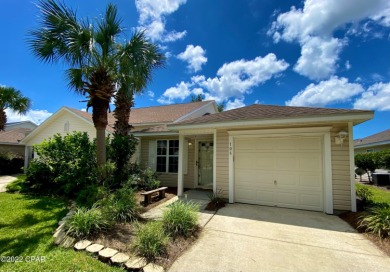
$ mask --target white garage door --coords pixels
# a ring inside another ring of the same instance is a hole
[[[278,137],[274,138],[254,137],[236,138],[234,144],[235,149],[234,158],[234,197],[237,202],[310,210],[323,211],[323,179],[322,146],[321,138],[317,137]]]

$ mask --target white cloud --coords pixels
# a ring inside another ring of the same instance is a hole
[[[366,109],[370,110],[389,111],[390,109],[390,83],[376,83],[369,87],[366,91],[362,93],[361,97],[357,99],[353,105],[355,109]]]
[[[318,84],[311,84],[297,94],[290,100],[286,101],[286,105],[291,106],[310,106],[323,107],[330,104],[340,102],[344,102],[349,101],[352,97],[361,93],[364,91],[363,87],[357,83],[349,83],[347,78],[338,78],[337,76],[333,76],[328,80],[319,82]]]
[[[153,99],[155,97],[155,93],[153,91],[149,90],[146,92],[146,93],[149,98]]]
[[[30,110],[24,115],[20,115],[17,113],[9,109],[5,110],[7,117],[7,122],[8,122],[31,121],[39,125],[41,123],[53,114],[45,110]]]
[[[318,80],[329,77],[331,75],[336,71],[336,65],[338,58],[339,53],[343,45],[343,42],[336,38],[332,38],[327,40],[317,37],[312,37],[306,42],[302,44],[301,51],[301,55],[296,64],[294,70],[300,74],[305,76],[313,80]]]
[[[237,99],[232,100],[234,101],[228,100],[225,106],[225,110],[229,110],[237,108],[240,108],[245,106],[245,102],[244,104],[243,99],[239,99],[235,98]]]
[[[190,71],[197,72],[201,70],[203,64],[207,63],[207,57],[204,56],[206,52],[201,46],[187,45],[186,50],[178,55],[176,56],[180,59],[188,63],[188,66],[187,66]]]
[[[144,29],[147,36],[153,41],[170,42],[175,41],[182,38],[186,35],[186,31],[177,32],[176,30],[170,31],[165,30],[165,16],[166,16],[176,11],[181,5],[186,3],[186,0],[162,0],[158,1],[154,0],[135,0],[136,8],[140,15],[139,19],[140,29]]]
[[[293,6],[290,11],[278,15],[267,34],[272,35],[275,42],[282,40],[289,42],[298,42],[302,46],[301,55],[295,70],[299,73],[313,79],[322,79],[331,76],[335,71],[337,67],[337,60],[343,44],[340,40],[332,37],[334,31],[338,28],[350,23],[356,24],[364,20],[370,19],[385,26],[390,26],[390,1],[386,0],[347,0],[343,1],[335,0],[305,0],[303,9],[298,9]],[[315,48],[316,54],[309,54]]]
[[[174,87],[167,89],[163,94],[158,101],[161,103],[173,103],[173,99],[184,99],[193,93],[196,94],[203,93],[206,100],[215,100],[219,102],[227,101],[232,98],[231,104],[238,105],[239,101],[243,101],[245,95],[252,93],[252,88],[258,86],[287,69],[289,64],[283,60],[278,60],[275,54],[271,53],[263,57],[257,57],[252,60],[245,60],[243,59],[224,64],[218,71],[216,77],[208,78],[202,75],[193,76],[190,82],[182,82]]]
[[[196,78],[198,85],[204,88],[213,96],[217,97],[219,101],[227,100],[229,97],[241,98],[246,94],[251,93],[253,87],[255,87],[261,84],[287,69],[289,64],[283,60],[278,60],[274,54],[270,53],[264,57],[257,57],[252,60],[245,60],[243,59],[224,64],[217,72],[217,77],[204,79],[200,77]]]
[[[183,100],[188,97],[191,93],[190,88],[193,85],[182,81],[174,87],[171,87],[166,90],[163,94],[157,101],[162,104],[173,104],[175,99],[179,99]]]

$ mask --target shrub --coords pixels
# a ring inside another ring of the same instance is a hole
[[[198,214],[199,206],[191,202],[177,201],[168,207],[168,209],[164,211],[162,220],[165,231],[174,237],[179,236],[183,236],[188,237],[195,229],[198,223]]]
[[[55,176],[53,170],[45,163],[35,159],[31,161],[26,172],[26,184],[30,190],[37,191],[43,194],[48,192],[52,192],[56,190],[56,185],[52,182]]]
[[[117,134],[114,134],[109,146],[108,157],[115,163],[117,167],[114,174],[114,178],[111,186],[113,188],[117,188],[121,187],[128,178],[130,174],[130,160],[136,149],[137,143],[138,145],[138,140],[132,135],[125,136]]]
[[[125,222],[132,221],[138,218],[140,209],[137,200],[135,193],[132,188],[125,187],[120,189],[119,189],[113,193],[109,194],[101,200],[96,203],[97,206],[101,207],[102,211],[107,215],[107,217],[117,222]]]
[[[91,185],[90,185],[83,189],[79,191],[77,195],[76,200],[78,206],[90,208],[91,207],[98,201],[104,198],[104,196],[108,193],[106,188],[104,186],[100,186],[95,184]]]
[[[65,229],[67,230],[67,234],[73,237],[78,238],[83,238],[87,237],[92,234],[106,229],[110,226],[110,222],[104,215],[100,209],[94,207],[90,209],[82,208],[78,208],[75,213],[68,218],[65,223]]]
[[[386,169],[390,170],[390,149],[386,149],[388,150],[384,150],[379,152],[378,153],[379,166]]]
[[[390,235],[390,207],[388,206],[386,207],[377,207],[372,210],[372,214],[368,215],[361,219],[359,226],[359,227],[363,227],[365,228],[367,232],[371,232],[377,235],[381,238],[384,238]]]
[[[17,178],[17,179],[10,183],[6,185],[6,191],[10,193],[21,192],[25,192],[26,190],[26,186],[25,181],[26,183],[26,176],[24,175],[22,175]]]
[[[160,187],[160,182],[157,178],[157,173],[153,170],[148,167],[143,169],[141,168],[136,169],[136,170],[133,174],[129,176],[128,183],[132,185],[131,186],[135,187],[139,190],[151,190],[156,189]]]
[[[218,191],[208,194],[208,198],[210,199],[210,203],[207,206],[208,209],[211,210],[217,210],[225,206],[225,201],[223,197],[222,199],[222,190],[218,190]]]
[[[48,140],[34,147],[39,158],[33,160],[27,171],[27,177],[32,187],[40,188],[52,193],[73,197],[78,192],[91,184],[96,183],[97,177],[95,147],[94,143],[90,141],[87,132],[74,132],[63,137],[58,133]]]
[[[363,185],[359,184],[356,184],[356,195],[361,199],[363,207],[364,206],[365,206],[371,202],[373,195],[373,193],[368,186]]]
[[[164,231],[162,224],[159,222],[153,221],[155,222],[149,222],[143,225],[139,224],[135,227],[137,228],[135,240],[133,247],[137,252],[140,255],[149,259],[153,259],[166,253],[166,249],[169,239],[168,235]]]

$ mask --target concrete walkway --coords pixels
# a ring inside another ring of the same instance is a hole
[[[6,185],[17,179],[17,176],[0,176],[0,192],[5,192],[6,190]]]
[[[213,271],[217,272],[236,271],[317,271],[389,271],[390,263],[390,258],[362,235],[358,233],[346,223],[337,217],[316,212],[240,204],[232,204],[218,211],[206,225],[202,234],[198,241],[173,264],[169,271],[174,272],[184,271],[191,272]]]

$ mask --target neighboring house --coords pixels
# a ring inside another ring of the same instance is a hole
[[[6,123],[5,130],[0,132],[0,153],[7,153],[9,152],[17,154],[24,157],[25,153],[25,145],[21,144],[21,140],[25,138],[29,133],[38,126],[30,121],[21,121],[23,122]]]
[[[5,130],[3,131],[7,131],[19,128],[29,129],[31,131],[35,129],[38,125],[30,121],[21,121],[19,122],[15,122],[7,123],[5,126]]]
[[[215,192],[221,191],[230,203],[238,202],[319,211],[333,214],[335,210],[349,210],[356,211],[354,172],[353,126],[373,118],[374,113],[369,111],[279,106],[254,105],[218,113],[213,101],[200,102],[138,109],[132,110],[130,123],[135,127],[133,132],[140,140],[137,156],[137,161],[156,170],[163,185],[177,186],[179,195],[183,195],[183,188],[196,188],[211,189]],[[90,114],[67,108],[63,108],[22,141],[28,146],[41,141],[56,132],[79,130],[94,133]],[[108,133],[112,132],[113,118],[110,114]],[[183,110],[191,106],[192,110]]]
[[[380,151],[386,149],[390,149],[390,129],[378,133],[361,139],[354,140],[354,145],[355,153],[374,152]]]

